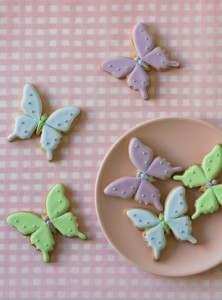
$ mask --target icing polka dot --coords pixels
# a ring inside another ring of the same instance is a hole
[[[134,147],[137,148],[140,146],[137,144],[135,144]]]
[[[112,190],[115,191],[117,190],[114,186]]]
[[[135,83],[137,80],[134,79],[133,82]]]
[[[143,32],[143,29],[142,28],[138,31]]]
[[[141,195],[143,199],[144,197],[145,199],[145,195],[144,194]]]
[[[112,64],[109,64],[108,67],[112,67]]]

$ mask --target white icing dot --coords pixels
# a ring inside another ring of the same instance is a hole
[[[134,189],[136,188],[133,186],[131,186],[132,191]]]
[[[118,71],[119,71],[122,69],[120,68],[115,69]]]
[[[149,38],[150,37],[145,37],[145,40],[148,40]]]
[[[164,162],[160,161],[160,165],[164,164],[162,163]]]
[[[115,191],[117,190],[114,186],[112,190]]]
[[[36,242],[39,242],[39,239],[36,239]]]
[[[167,174],[168,172],[168,170],[163,171]]]
[[[125,194],[125,191],[122,191],[122,194]]]
[[[145,84],[147,82],[143,81],[142,80],[142,84]]]
[[[112,67],[111,63],[110,65],[109,63],[108,67]]]
[[[160,54],[158,51],[157,56],[161,56],[161,52]]]
[[[134,147],[137,148],[140,146],[137,144],[135,144]]]
[[[126,70],[129,70],[129,67],[127,65]]]
[[[135,78],[133,81],[134,82],[136,82]]]
[[[180,230],[180,234],[181,232],[183,235],[184,231],[185,230]]]
[[[145,196],[144,194],[141,195],[143,199]]]
[[[145,165],[149,164],[148,163],[148,161],[145,161]]]
[[[143,29],[138,30],[141,32],[143,32]]]
[[[161,63],[165,63],[165,61],[163,60],[161,60]]]
[[[144,151],[142,152],[144,156],[145,155],[148,153]]]
[[[147,46],[146,47],[147,50],[151,48]]]
[[[149,195],[153,198],[154,196],[154,194]]]

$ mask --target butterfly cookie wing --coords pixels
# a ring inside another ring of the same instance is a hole
[[[133,88],[135,90],[139,91],[143,99],[146,100],[148,99],[148,95],[147,88],[149,85],[149,78],[147,74],[143,68],[138,64],[137,64],[134,69],[130,74],[128,77],[127,82],[128,86]]]
[[[27,139],[31,137],[37,127],[39,121],[41,116],[42,110],[42,103],[40,98],[37,92],[34,87],[30,84],[26,84],[24,87],[23,93],[23,97],[21,105],[23,111],[24,111],[25,115],[18,116],[16,119],[15,124],[15,128],[14,132],[7,137],[7,140],[11,142],[12,141],[17,138],[22,139]]]
[[[143,172],[146,172],[153,159],[153,152],[151,148],[145,145],[137,138],[132,138],[129,144],[129,155],[130,159],[137,169]]]
[[[65,236],[70,237],[77,236],[81,238],[82,239],[86,239],[86,236],[78,230],[78,224],[76,220],[76,217],[70,212],[66,213],[69,207],[69,200],[65,197],[64,190],[64,186],[61,184],[56,184],[49,192],[46,199],[46,208],[47,214],[49,218],[52,223],[58,230],[60,232]]]
[[[216,145],[212,150],[210,153],[209,153],[203,158],[202,165],[203,170],[208,180],[209,181],[210,181],[216,178],[219,173],[221,172],[222,166],[222,148],[220,145]]]
[[[139,57],[143,58],[144,57],[153,49],[154,45],[154,40],[152,36],[148,33],[146,26],[142,23],[139,23],[134,27],[133,32],[132,41],[136,51]]]
[[[115,58],[111,58],[107,60],[101,65],[101,69],[113,75],[118,79],[122,79],[126,77],[127,75],[131,73],[137,64],[134,60],[129,58],[123,57],[117,57]]]
[[[30,235],[31,233],[31,239],[30,237],[31,244],[35,246],[36,248],[42,252],[43,258],[45,262],[49,262],[49,255],[48,253],[53,250],[54,242],[54,240],[51,231],[42,219],[36,215],[32,213],[28,212],[18,212],[12,214],[7,218],[7,222],[18,230],[21,234],[26,235]]]
[[[42,147],[46,151],[48,160],[51,161],[53,158],[53,152],[57,147],[60,143],[60,141],[62,137],[62,135],[53,128],[45,124],[43,127],[41,136],[40,141],[40,143]]]
[[[135,200],[146,205],[149,204],[153,204],[156,208],[157,209],[161,211],[163,208],[160,202],[160,193],[158,189],[151,183],[146,180],[141,180],[141,184],[140,184],[135,196]]]
[[[202,167],[195,165],[187,169],[183,175],[176,175],[172,178],[175,180],[179,180],[183,182],[185,186],[191,187],[190,188],[203,186],[212,180],[218,175],[221,170],[222,166],[222,148],[220,145],[216,145],[211,152],[207,154],[204,158],[202,162]]]
[[[168,58],[168,55],[165,50],[160,47],[157,47],[153,49],[153,50],[143,57],[142,58],[147,64],[157,70],[158,70],[162,71],[167,70],[172,67],[177,68],[175,67],[179,67],[179,62],[177,61],[173,61]]]
[[[166,180],[168,179],[175,173],[182,171],[182,168],[180,167],[172,167],[168,161],[166,161],[166,159],[160,157],[156,157],[152,162],[149,167],[147,171],[147,174],[154,177],[159,179]]]
[[[160,251],[165,247],[165,241],[164,230],[160,222],[159,218],[149,211],[142,209],[127,209],[125,212],[126,214],[136,227],[141,230],[145,230],[143,234],[144,239],[153,250],[154,252],[154,256],[155,260],[158,260],[160,255]]]
[[[174,188],[169,194],[166,201],[165,207],[164,218],[168,225],[172,231],[175,237],[181,240],[185,240],[190,242],[192,243],[196,243],[196,239],[191,235],[192,229],[190,218],[187,216],[183,216],[187,211],[187,205],[185,197],[185,188],[181,186]]]
[[[192,219],[196,219],[202,214],[206,214],[215,212],[219,207],[219,203],[218,200],[220,200],[221,202],[222,196],[222,185],[216,185],[216,186],[208,188],[195,202],[195,212],[192,216]]]
[[[125,177],[118,179],[111,183],[104,189],[104,193],[109,196],[119,197],[124,199],[128,199],[133,198],[137,191],[141,182],[141,178],[137,177]]]

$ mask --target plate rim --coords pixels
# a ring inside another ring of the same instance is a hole
[[[196,122],[213,129],[218,131],[218,133],[222,134],[221,130],[212,124],[207,121],[204,121],[197,118],[191,117],[169,116],[164,117],[159,117],[148,120],[138,124],[134,126],[122,134],[111,146],[108,150],[103,158],[97,173],[94,192],[96,213],[99,224],[103,234],[108,242],[114,249],[118,254],[132,265],[145,273],[149,273],[155,275],[169,277],[184,277],[196,275],[207,271],[217,266],[221,263],[221,260],[216,262],[210,266],[197,270],[193,272],[183,272],[179,275],[175,274],[169,274],[158,272],[153,272],[146,269],[136,263],[127,257],[126,255],[119,251],[109,238],[104,229],[102,225],[101,219],[98,210],[97,200],[98,196],[99,188],[99,183],[101,175],[101,171],[108,157],[117,144],[133,131],[139,128],[148,124],[166,120],[182,120]]]

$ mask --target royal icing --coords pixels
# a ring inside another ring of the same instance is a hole
[[[23,97],[21,106],[23,111],[25,114],[18,117],[16,119],[14,132],[7,137],[8,141],[11,142],[17,138],[22,139],[27,139],[31,137],[35,130],[37,135],[42,133],[40,141],[41,145],[46,152],[48,160],[53,160],[53,152],[57,147],[60,143],[61,136],[61,132],[65,132],[69,130],[73,121],[77,117],[80,112],[80,109],[76,107],[70,107],[62,108],[56,111],[51,115],[47,119],[47,115],[42,115],[42,103],[40,97],[37,92],[35,88],[30,84],[26,84],[24,88]]]
[[[191,235],[192,230],[191,221],[189,217],[184,215],[187,211],[187,206],[184,187],[180,186],[173,189],[168,195],[165,204],[165,209],[164,214],[160,214],[158,217],[151,212],[147,210],[143,209],[126,209],[126,214],[138,229],[144,229],[143,236],[148,245],[153,249],[154,257],[155,260],[158,260],[160,256],[160,251],[164,248],[166,244],[165,237],[165,233],[169,234],[171,230],[175,237],[179,240],[184,241],[188,241],[194,244],[198,241]]]
[[[101,69],[113,75],[118,79],[125,78],[128,74],[127,82],[128,86],[140,91],[142,98],[146,100],[148,99],[148,95],[147,88],[149,84],[149,78],[146,72],[151,67],[159,71],[166,70],[172,67],[178,67],[179,65],[178,61],[173,61],[169,60],[168,56],[164,49],[157,47],[154,48],[154,40],[152,36],[148,33],[146,28],[144,24],[140,23],[135,26],[133,31],[133,35],[132,40],[136,53],[137,53],[134,59],[124,57],[120,57],[112,58],[107,60],[101,65]]]
[[[159,211],[163,209],[159,199],[160,199],[160,191],[151,183],[154,181],[154,177],[159,179],[166,180],[170,178],[173,174],[182,170],[182,167],[171,167],[170,163],[163,158],[159,157],[153,158],[153,153],[152,149],[145,145],[137,138],[133,138],[130,142],[129,147],[129,155],[130,159],[135,166],[138,170],[136,176],[132,177],[125,177],[118,179],[110,184],[105,188],[104,193],[109,196],[114,196],[126,199],[129,199],[133,197],[137,201],[146,204],[152,203]]]
[[[30,241],[36,248],[42,252],[44,262],[49,262],[49,252],[53,250],[55,242],[54,243],[53,235],[57,230],[63,235],[69,237],[78,237],[83,240],[86,239],[86,235],[78,230],[78,224],[75,216],[71,212],[67,212],[69,207],[69,203],[68,199],[64,196],[64,186],[61,184],[56,184],[50,191],[47,196],[46,201],[46,214],[42,214],[42,218],[31,212],[18,212],[10,214],[6,221],[13,226],[21,233],[24,235],[31,235]]]
[[[221,171],[222,167],[222,148],[220,145],[216,145],[211,152],[206,155],[203,160],[201,166],[195,165],[190,168],[182,175],[176,175],[172,178],[175,180],[179,180],[183,182],[185,186],[187,186],[191,188],[196,187],[201,187],[200,191],[204,192],[195,202],[195,212],[192,217],[192,219],[198,218],[201,214],[205,214],[212,213],[219,208],[219,203],[222,203],[222,185],[218,184],[218,180],[215,179]]]

